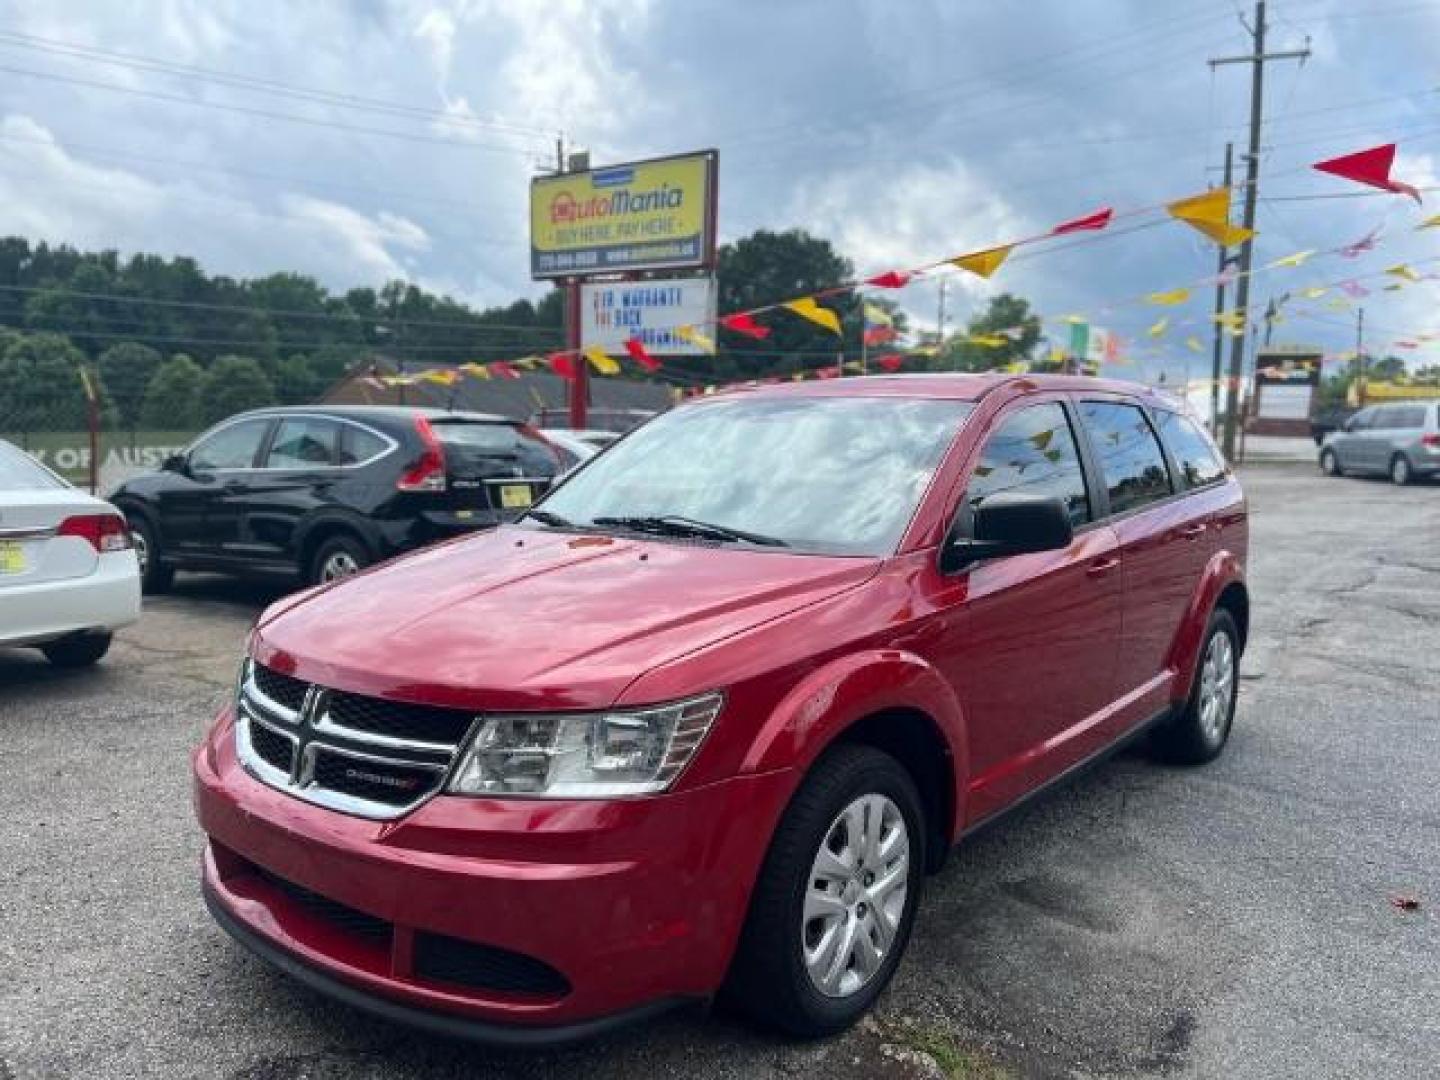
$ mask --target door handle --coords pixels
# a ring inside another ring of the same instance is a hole
[[[1190,540],[1196,540],[1207,531],[1207,525],[1204,523],[1198,523],[1193,525],[1182,528],[1178,530],[1180,536]]]
[[[1119,557],[1112,556],[1100,558],[1090,564],[1086,571],[1087,576],[1093,578],[1102,577],[1120,565]]]

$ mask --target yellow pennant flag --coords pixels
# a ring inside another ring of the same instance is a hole
[[[1398,264],[1384,271],[1388,274],[1402,278],[1407,281],[1416,282],[1422,280],[1421,275],[1410,266],[1403,264]]]
[[[1268,264],[1266,268],[1297,267],[1301,265],[1316,252],[1312,249],[1301,251],[1285,257],[1277,259]]]
[[[1011,374],[1023,374],[1029,372],[1028,364],[1024,361],[1018,360],[1010,363],[1004,366],[1003,370]]]
[[[1302,297],[1309,299],[1317,299],[1328,292],[1328,287],[1322,286],[1314,286],[1303,289],[1301,292]]]
[[[1149,293],[1146,298],[1147,303],[1163,306],[1174,306],[1187,302],[1192,292],[1186,288],[1178,288],[1173,290]]]
[[[1169,320],[1168,316],[1163,316],[1147,329],[1147,334],[1153,338],[1157,338],[1163,335],[1169,327]]]
[[[607,354],[603,349],[596,345],[590,345],[583,350],[583,354],[598,373],[606,375],[618,375],[621,371],[619,363]]]
[[[1064,350],[1057,346],[1051,348],[1048,354],[1048,361],[1053,364],[1061,364],[1065,361],[1066,357]]]
[[[715,341],[698,330],[695,326],[685,325],[676,328],[675,332],[678,337],[699,347],[707,354],[713,355],[716,350]]]
[[[468,362],[460,365],[460,370],[473,377],[487,380],[491,378],[491,374],[488,368],[483,364],[476,362]]]
[[[1440,213],[1426,218],[1415,227],[1418,230],[1440,226]]]
[[[842,364],[842,369],[857,373],[863,373],[864,369],[862,364],[858,361],[847,361]]]
[[[951,260],[953,265],[987,279],[991,277],[1006,260],[1014,245],[1005,245],[957,257]]]
[[[941,347],[937,344],[933,344],[913,347],[910,351],[913,355],[928,357],[933,357],[939,354]]]
[[[421,374],[419,378],[424,381],[447,386],[452,385],[460,380],[460,372],[453,370],[430,370]]]
[[[966,340],[970,343],[988,348],[997,348],[1002,347],[1009,343],[1009,339],[1001,335],[978,334],[968,336]]]
[[[1352,305],[1350,301],[1342,296],[1331,300],[1327,306],[1333,310],[1340,311],[1349,311]]]
[[[1193,352],[1199,353],[1203,351],[1203,344],[1198,338],[1192,335],[1185,338],[1185,345]]]
[[[1089,321],[1085,316],[1077,314],[1069,314],[1064,316],[1061,321],[1073,325],[1084,324]]]
[[[538,356],[531,355],[522,357],[511,362],[514,366],[529,370],[535,369],[543,363],[543,359]]]
[[[827,329],[837,335],[841,335],[841,327],[835,312],[818,304],[813,298],[806,297],[801,299],[785,303],[781,306]]]
[[[1236,245],[1256,235],[1254,231],[1231,225],[1229,221],[1230,205],[1230,188],[1220,187],[1207,192],[1168,204],[1167,209],[1171,216],[1188,224],[1209,238],[1226,247]]]

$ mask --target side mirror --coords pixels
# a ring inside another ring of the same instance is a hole
[[[975,561],[981,559],[1067,548],[1073,540],[1073,530],[1067,509],[1061,498],[1014,492],[1000,492],[985,498],[975,509],[973,517],[973,538],[950,536],[942,552],[941,567],[943,572],[954,572]]]
[[[184,454],[177,453],[167,456],[162,462],[159,468],[163,471],[179,473],[184,474],[187,470],[187,461]]]
[[[1355,427],[1354,417],[1346,419],[1341,425],[1340,428],[1341,432],[1349,433],[1353,431]]]

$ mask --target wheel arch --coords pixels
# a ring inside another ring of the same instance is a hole
[[[1241,562],[1233,552],[1221,551],[1214,554],[1206,567],[1184,615],[1172,646],[1168,664],[1176,673],[1172,691],[1172,701],[1181,702],[1188,696],[1198,662],[1200,649],[1213,611],[1220,607],[1225,607],[1236,621],[1240,636],[1239,646],[1242,656],[1250,633],[1250,600]]]
[[[810,674],[775,708],[756,736],[740,772],[760,772],[789,766],[796,771],[796,786],[828,748],[844,743],[869,745],[892,755],[908,770],[922,793],[930,835],[927,869],[937,869],[959,833],[964,814],[963,795],[968,778],[968,746],[963,712],[950,684],[920,656],[898,650],[878,650],[837,659]]]
[[[360,542],[373,557],[377,557],[380,549],[374,530],[362,521],[340,512],[321,513],[308,521],[297,532],[293,547],[296,561],[302,575],[309,573],[310,565],[324,542],[338,535],[346,535]]]

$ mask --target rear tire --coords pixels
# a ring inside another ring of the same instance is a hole
[[[1319,461],[1321,472],[1328,476],[1342,476],[1343,472],[1338,459],[1333,450],[1326,449],[1322,451]]]
[[[73,635],[41,646],[41,650],[51,664],[61,668],[78,668],[92,665],[100,660],[108,651],[112,642],[112,636],[108,631]]]
[[[726,999],[761,1023],[802,1038],[835,1034],[856,1023],[890,982],[908,942],[924,877],[926,832],[920,796],[908,771],[889,755],[865,745],[840,745],[825,754],[806,777],[778,825],[758,878],[740,943],[724,993]]]
[[[1180,713],[1154,730],[1150,741],[1158,757],[1173,764],[1196,765],[1214,760],[1224,748],[1232,728],[1238,690],[1240,646],[1236,623],[1228,610],[1220,607],[1212,613],[1202,644],[1190,696]]]
[[[1392,482],[1398,486],[1405,486],[1411,483],[1413,479],[1413,471],[1407,458],[1402,454],[1395,454],[1390,464],[1389,474]]]
[[[163,563],[158,532],[148,520],[137,513],[127,519],[140,571],[142,593],[157,594],[168,591],[173,584],[175,570]]]
[[[308,582],[313,585],[327,584],[351,576],[371,564],[372,559],[368,550],[359,540],[347,534],[338,533],[320,543],[308,568]]]

